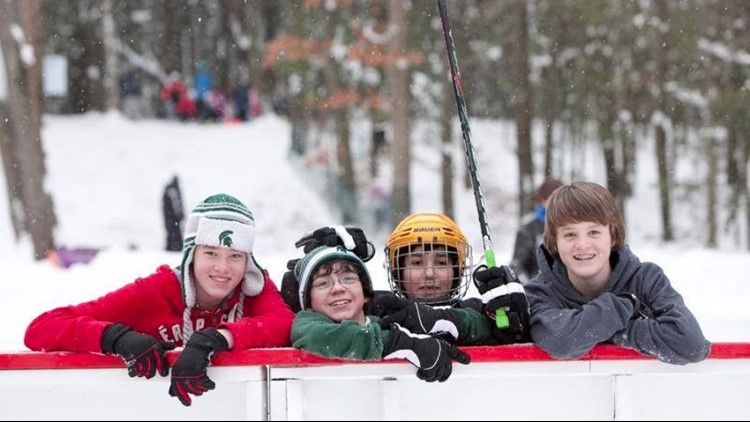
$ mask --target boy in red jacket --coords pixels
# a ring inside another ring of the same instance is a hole
[[[95,300],[72,306],[61,307],[44,313],[32,321],[26,330],[25,345],[34,351],[80,351],[114,353],[124,357],[130,377],[152,378],[157,372],[164,377],[170,372],[165,351],[178,346],[184,347],[172,370],[169,394],[177,397],[186,407],[191,404],[190,394],[199,395],[214,388],[215,384],[207,375],[207,367],[214,352],[255,348],[289,346],[290,330],[294,315],[265,270],[258,265],[253,254],[255,227],[253,215],[238,199],[225,194],[217,194],[206,199],[193,210],[187,220],[181,264],[173,269],[163,264],[156,272]]]

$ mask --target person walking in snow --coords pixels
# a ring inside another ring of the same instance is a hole
[[[166,233],[166,251],[182,251],[182,225],[184,217],[184,210],[182,198],[178,177],[175,175],[172,179],[165,187],[162,197],[162,211]]]
[[[121,102],[122,111],[129,119],[139,119],[143,117],[143,113],[144,107],[142,103],[142,93],[140,77],[136,69],[130,68],[121,75],[118,82],[119,82]]]
[[[515,272],[522,283],[526,283],[539,272],[536,260],[536,250],[538,246],[542,242],[546,209],[546,204],[549,197],[556,188],[562,186],[562,182],[549,176],[536,190],[536,197],[537,203],[533,214],[524,218],[524,222],[517,232],[514,247],[513,255],[510,266]]]
[[[377,316],[366,314],[373,296],[372,281],[363,261],[355,254],[342,246],[320,246],[308,252],[294,267],[295,278],[299,280],[297,294],[301,309],[296,315],[291,334],[291,339],[293,346],[324,357],[362,360],[371,360],[405,358],[418,368],[417,377],[428,382],[447,380],[452,372],[452,360],[468,365],[470,357],[444,340],[427,335],[414,333],[397,323],[382,327]]]
[[[710,343],[705,339],[697,321],[660,267],[653,263],[640,261],[625,243],[625,229],[622,215],[611,193],[604,187],[593,182],[578,181],[555,190],[548,200],[543,245],[538,246],[537,257],[540,273],[525,286],[531,308],[530,335],[535,344],[556,358],[579,358],[599,343],[610,342],[656,358],[663,362],[682,365],[701,361],[709,355]]]
[[[209,197],[195,207],[187,219],[182,259],[178,267],[160,266],[155,272],[98,299],[76,305],[57,308],[41,314],[30,323],[25,334],[25,345],[33,351],[57,351],[100,352],[119,355],[125,360],[130,377],[152,378],[157,374],[167,376],[170,370],[165,351],[180,346],[184,347],[171,370],[170,395],[175,396],[187,407],[192,403],[191,395],[198,396],[216,387],[207,374],[207,368],[214,353],[230,350],[288,346],[291,326],[294,316],[266,271],[261,268],[254,257],[255,223],[253,215],[243,203],[230,195],[217,194]]]

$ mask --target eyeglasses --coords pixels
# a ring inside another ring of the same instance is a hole
[[[323,291],[331,289],[335,284],[337,279],[342,286],[350,286],[361,281],[358,275],[352,273],[348,273],[338,277],[326,276],[314,279],[312,283],[312,288],[319,291]]]

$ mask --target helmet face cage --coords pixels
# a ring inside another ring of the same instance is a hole
[[[407,299],[434,305],[451,305],[462,299],[468,289],[470,278],[471,247],[464,243],[455,243],[451,245],[434,242],[420,242],[397,248],[394,260],[388,260],[386,264],[390,287],[397,296]]]
[[[452,220],[441,214],[414,214],[401,222],[388,239],[385,250],[386,260],[385,264],[391,289],[397,296],[433,305],[451,305],[462,299],[467,292],[471,278],[472,258],[471,247],[465,237]]]

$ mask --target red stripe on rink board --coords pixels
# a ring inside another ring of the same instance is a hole
[[[93,353],[63,352],[20,352],[16,353],[0,353],[0,370],[59,369],[119,368],[124,366],[122,359],[116,356]],[[265,365],[297,367],[342,364],[377,363],[390,361],[353,361],[323,358],[292,348],[271,348],[267,349],[253,349],[241,352],[228,352],[217,354],[212,361],[213,366],[254,366]],[[545,352],[530,344],[518,345],[461,347],[471,356],[472,362],[555,361]],[[579,360],[635,360],[654,359],[631,350],[612,345],[598,345]],[[750,343],[713,343],[709,359],[750,359]],[[168,360],[173,364],[179,354],[177,351],[169,351]]]

